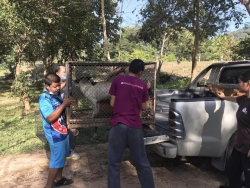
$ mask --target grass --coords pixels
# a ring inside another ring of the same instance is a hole
[[[1,114],[0,119],[0,155],[14,154],[19,153],[26,153],[38,150],[44,148],[44,144],[38,140],[35,135],[34,116],[34,110],[24,114],[24,109],[22,102],[15,97],[11,97],[11,91],[10,87],[13,81],[8,77],[9,71],[0,66],[0,114]],[[32,109],[37,109],[36,102],[31,104]],[[39,94],[35,89],[33,94],[34,98]]]
[[[181,78],[177,76],[170,76],[170,74],[165,72],[161,72],[159,76],[159,82],[156,86],[157,89],[178,89],[187,88],[190,83],[190,78],[186,77],[181,77]]]
[[[8,76],[9,71],[0,66],[0,115],[0,155],[7,155],[24,153],[28,153],[39,150],[44,149],[49,150],[48,145],[40,140],[35,134],[36,130],[35,128],[36,124],[35,117],[38,107],[37,103],[39,95],[42,90],[42,85],[43,84],[39,83],[33,87],[33,98],[31,102],[31,111],[24,113],[22,103],[18,101],[18,99],[14,97],[10,97],[11,93],[10,88],[12,81]],[[183,78],[172,81],[166,80],[169,76],[172,73],[176,75],[188,76],[192,64],[182,63],[179,64],[175,63],[164,63],[162,69],[163,73],[161,75],[162,79],[161,83],[157,85],[157,89],[163,89],[184,88],[188,86],[189,82],[189,78]],[[87,144],[91,144],[107,142],[108,139],[109,129],[108,127],[99,127],[96,132],[98,136],[93,138],[94,132],[94,128],[79,129],[80,133],[77,139],[77,145]],[[209,63],[204,63],[203,65],[204,69]],[[180,69],[181,65],[183,65],[184,69]],[[183,72],[178,72],[179,69]],[[186,72],[182,71],[186,69]],[[190,66],[188,70],[188,65]],[[40,123],[37,124],[40,126]]]
[[[10,104],[3,105],[1,106],[1,110],[0,112],[2,116],[1,120],[0,121],[0,154],[2,155],[7,154],[26,153],[38,150],[44,148],[44,144],[38,140],[36,136],[35,135],[34,118],[34,114],[33,113],[29,113],[24,116],[20,116],[20,111],[21,111],[23,107],[12,103],[8,103]]]
[[[190,79],[188,78],[181,78],[176,80],[165,82],[167,83],[157,84],[156,88],[159,89],[180,89],[187,88],[190,83]]]
[[[190,77],[191,75],[191,71],[192,63],[190,62],[179,62],[181,63],[173,62],[164,62],[161,69],[162,72],[165,72],[169,74],[172,74],[176,75],[180,77]],[[213,63],[215,63],[216,62],[204,61],[200,61],[202,62],[197,62],[196,72],[198,73],[200,72]]]

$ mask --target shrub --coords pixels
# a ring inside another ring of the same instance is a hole
[[[184,77],[179,77],[172,75],[174,76],[169,75],[166,73],[161,72],[159,75],[159,82],[156,87],[158,88],[156,89],[174,89],[187,88],[190,83],[190,78]],[[172,79],[175,78],[174,80]]]

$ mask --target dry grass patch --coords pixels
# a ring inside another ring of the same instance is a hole
[[[182,77],[189,77],[191,76],[191,72],[192,62],[179,62],[181,63],[173,62],[164,62],[161,69],[161,72],[165,72],[169,74],[173,73],[175,75]],[[206,61],[202,61],[197,63],[197,74],[199,73],[207,67],[215,62]]]

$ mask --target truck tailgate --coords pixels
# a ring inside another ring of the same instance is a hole
[[[169,112],[162,114],[164,113],[157,113],[156,111],[155,115],[155,119],[156,129],[161,132],[167,134],[169,129],[168,113]]]
[[[143,125],[143,131],[144,141],[144,145],[149,145],[163,142],[168,141],[169,141],[169,137],[164,133],[161,132],[154,128],[156,127],[154,126]]]

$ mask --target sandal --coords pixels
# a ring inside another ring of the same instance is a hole
[[[68,179],[65,177],[63,177],[59,180],[55,180],[54,185],[52,186],[57,187],[65,185],[69,185],[73,183],[73,180],[72,179]]]

